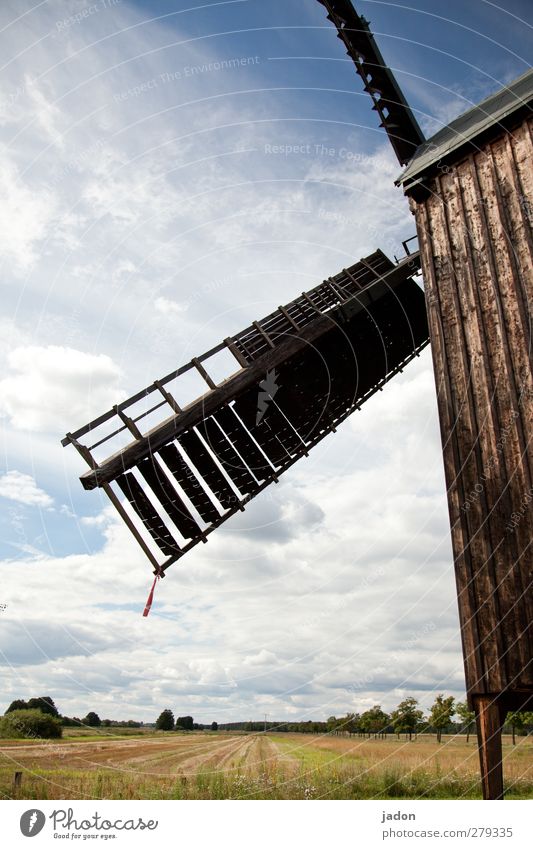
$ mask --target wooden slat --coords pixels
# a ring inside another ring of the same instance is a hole
[[[251,437],[249,432],[242,423],[234,412],[231,406],[226,406],[219,410],[213,415],[237,450],[245,459],[248,466],[259,481],[262,481],[272,476],[273,470],[265,457]]]
[[[225,472],[239,489],[242,494],[250,494],[258,489],[258,484],[231,444],[222,432],[214,419],[210,417],[196,427],[199,431],[223,467]]]
[[[201,537],[201,531],[175,489],[170,482],[154,455],[138,463],[138,469],[169,516],[185,539]]]
[[[116,482],[154,540],[165,555],[170,557],[181,553],[181,548],[175,540],[161,517],[144,492],[142,488],[132,473],[128,472],[117,477]]]
[[[514,459],[517,447],[514,424],[511,433],[507,434],[510,412],[514,408],[511,396],[511,384],[494,340],[498,325],[498,299],[493,287],[493,280],[485,258],[483,229],[480,223],[480,199],[478,194],[474,160],[472,156],[458,170],[455,177],[455,190],[457,201],[450,211],[455,220],[463,217],[466,227],[455,227],[454,239],[460,252],[467,259],[458,270],[458,289],[463,305],[464,323],[477,355],[471,359],[472,388],[478,409],[482,412],[479,430],[479,448],[483,455],[487,517],[481,531],[498,542],[507,536],[506,526],[517,492],[513,497],[513,488],[523,491],[524,483],[522,476],[517,474]],[[520,555],[512,535],[507,541],[508,547],[499,545],[494,553],[494,590],[497,600],[501,625],[500,649],[508,680],[516,679],[524,665],[523,643],[514,646],[515,622],[517,615],[522,618],[524,628],[528,625],[523,614],[525,599],[518,582],[520,572],[514,567]],[[497,464],[493,461],[499,454],[501,459]],[[511,562],[508,555],[511,548],[513,552]],[[474,262],[474,253],[478,250],[479,254]]]
[[[300,327],[285,308],[283,306],[279,306],[278,308],[292,327],[297,331],[299,331]]]
[[[191,430],[179,436],[178,442],[185,450],[188,456],[216,498],[221,504],[224,509],[231,509],[239,499],[216,464],[212,456],[204,445],[195,431]]]
[[[446,339],[446,355],[453,378],[450,382],[451,402],[458,441],[459,461],[465,494],[476,493],[468,509],[462,512],[463,522],[466,526],[466,546],[471,558],[470,576],[476,596],[476,607],[472,614],[476,616],[484,668],[480,692],[500,691],[506,675],[499,662],[503,652],[500,632],[494,633],[493,624],[500,620],[495,587],[493,553],[497,542],[483,532],[483,523],[486,512],[486,497],[484,488],[477,489],[484,471],[478,445],[479,420],[470,378],[470,361],[471,353],[462,322],[456,275],[451,253],[449,224],[446,218],[446,206],[442,199],[443,185],[450,183],[451,175],[447,175],[445,180],[437,178],[437,198],[432,207],[432,238],[434,255],[441,258],[439,265],[439,287]]]
[[[471,551],[468,547],[468,528],[462,521],[462,508],[466,501],[467,493],[460,475],[461,463],[458,441],[458,434],[455,428],[456,415],[452,405],[451,388],[451,374],[445,366],[447,359],[443,316],[441,310],[439,287],[438,283],[440,270],[437,270],[431,237],[432,205],[441,202],[433,198],[425,204],[414,205],[426,290],[426,299],[431,340],[443,447],[444,468],[446,480],[459,608],[459,614],[467,685],[469,692],[476,691],[484,692],[485,668],[477,619],[475,613],[478,607],[478,599],[472,579],[473,572]]]
[[[124,522],[140,546],[147,557],[154,567],[154,573],[158,573],[160,569],[160,565],[157,559],[147,544],[137,528],[110,484],[104,484],[102,488]]]
[[[272,401],[268,398],[264,399],[265,408],[261,409],[259,405],[261,394],[261,387],[254,388],[237,399],[234,405],[235,410],[253,437],[267,455],[270,461],[277,467],[285,465],[294,453],[304,453],[305,449],[302,442]]]
[[[159,449],[159,454],[184,492],[205,522],[212,523],[218,522],[220,514],[199,481],[185,461],[173,442]]]

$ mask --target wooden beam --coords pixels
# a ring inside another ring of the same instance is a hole
[[[154,567],[154,574],[157,574],[161,568],[157,560],[139,532],[117,496],[110,485],[106,482],[102,487],[104,491],[135,538]]]
[[[474,699],[474,707],[476,718],[483,796],[484,800],[500,800],[504,799],[503,782],[502,751],[501,733],[502,725],[499,705],[491,694],[486,696],[479,696]]]
[[[143,435],[133,420],[126,414],[116,405],[113,408],[116,414],[122,421],[135,438],[139,440],[143,438]]]
[[[346,293],[339,284],[335,282],[332,278],[329,278],[325,281],[336,296],[341,302],[347,300],[351,295]]]
[[[74,446],[78,452],[92,469],[98,469],[98,464],[93,457],[89,449],[85,446],[78,442],[78,440],[69,433],[66,436],[67,441]]]
[[[154,385],[159,391],[163,396],[172,409],[177,413],[181,413],[182,409],[169,391],[163,386],[159,380],[155,380]]]
[[[315,305],[306,292],[302,292],[302,296],[305,300],[316,313],[320,315],[325,315],[319,307]]]
[[[211,389],[216,389],[216,383],[212,379],[198,358],[194,357],[191,362],[196,368],[199,373]]]
[[[364,288],[364,287],[354,276],[347,268],[343,269],[343,273],[347,276],[353,285],[357,287],[360,290]]]
[[[279,310],[286,319],[294,328],[296,330],[299,332],[301,328],[300,327],[296,322],[290,315],[283,305],[278,307]]]
[[[361,258],[359,261],[367,270],[371,272],[374,277],[378,278],[381,276],[372,265],[369,264],[366,260]]]
[[[224,343],[233,355],[241,367],[245,368],[250,364],[244,355],[239,349],[235,343],[231,338],[224,339]]]
[[[257,321],[253,321],[252,324],[255,329],[261,334],[267,343],[272,349],[275,348],[275,344],[267,333],[263,329]]]

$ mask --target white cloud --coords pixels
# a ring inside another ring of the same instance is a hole
[[[46,508],[51,508],[53,504],[53,499],[44,491],[38,487],[34,478],[27,474],[12,470],[1,476],[0,477],[0,496],[4,498],[30,506],[36,506]]]
[[[162,297],[158,297],[154,303],[155,309],[159,312],[165,315],[172,314],[180,314],[187,311],[189,306],[187,303],[179,303],[170,299]]]
[[[42,90],[26,74],[25,81],[25,88],[30,102],[33,115],[35,120],[45,136],[47,136],[53,144],[63,148],[64,142],[62,134],[56,127],[56,122],[64,117],[62,112]]]
[[[70,348],[55,345],[46,347],[30,346],[16,348],[8,356],[8,364],[12,374],[0,382],[0,411],[9,418],[14,427],[31,431],[53,431],[60,433],[85,423],[92,415],[104,411],[120,399],[121,392],[118,383],[122,372],[110,358],[103,354],[89,354]]]
[[[2,233],[0,244],[0,258],[9,262],[12,270],[20,273],[27,272],[34,264],[38,255],[38,245],[46,236],[55,211],[55,199],[50,191],[31,187],[26,178],[20,175],[16,166],[12,164],[4,156],[4,161],[0,165],[0,192],[3,200],[0,206],[0,229]]]

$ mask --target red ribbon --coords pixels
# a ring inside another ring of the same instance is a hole
[[[152,605],[154,594],[155,589],[157,581],[161,578],[161,572],[157,572],[155,577],[143,612],[143,617],[147,617],[150,611]]]

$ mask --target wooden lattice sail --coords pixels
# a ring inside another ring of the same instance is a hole
[[[159,573],[176,561],[283,473],[397,373],[429,342],[423,290],[412,277],[419,270],[419,255],[415,252],[396,264],[378,250],[240,332],[63,439],[63,445],[73,444],[92,468],[80,478],[85,488],[103,487]],[[180,404],[180,377],[195,369],[206,384],[206,393],[183,408]],[[209,360],[225,348],[232,353],[238,370],[217,386],[209,372]],[[124,443],[112,455],[99,460],[93,452],[118,440]],[[160,420],[147,430],[142,423],[155,415]]]

